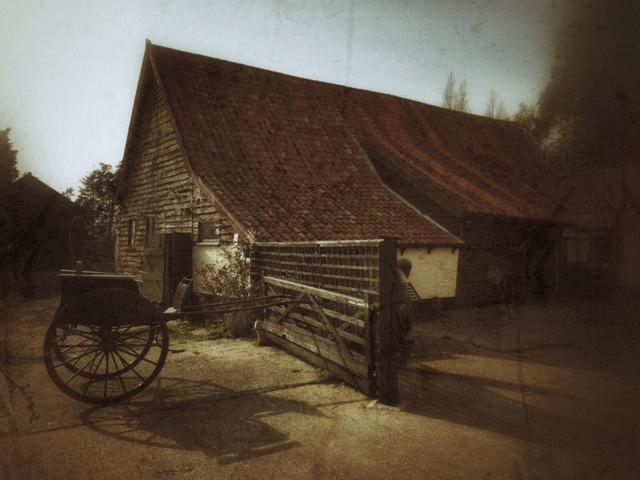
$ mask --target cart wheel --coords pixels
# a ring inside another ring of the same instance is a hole
[[[56,327],[55,338],[68,343],[73,342],[74,346],[68,345],[60,349],[59,342],[53,342],[51,347],[60,365],[81,377],[88,378],[94,375],[87,371],[81,370],[78,366],[81,359],[90,354],[105,336],[100,327],[84,325],[71,325],[55,321]],[[107,374],[111,377],[125,373],[139,364],[147,354],[155,339],[155,333],[154,329],[149,329],[146,337],[142,334],[136,338],[136,347],[143,348],[138,353],[137,358],[132,359],[131,363],[125,365],[121,364],[118,369],[112,371]],[[132,328],[116,327],[111,329],[114,335],[121,336],[127,335]]]
[[[65,323],[58,318],[52,322],[45,337],[44,346],[44,360],[47,371],[54,384],[66,394],[77,400],[90,403],[105,403],[127,399],[140,392],[153,381],[162,368],[167,356],[169,345],[168,331],[165,322],[151,322],[147,324],[102,326],[98,325],[74,325]]]

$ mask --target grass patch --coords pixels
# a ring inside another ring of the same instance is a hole
[[[225,332],[223,328],[216,326],[211,326],[207,328],[207,337],[209,340],[213,340],[217,339],[222,338],[225,336]]]
[[[189,323],[185,322],[169,321],[171,322],[167,322],[167,327],[170,333],[181,335],[189,334],[193,327]]]

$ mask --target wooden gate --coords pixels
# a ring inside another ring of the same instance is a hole
[[[263,281],[264,294],[283,294],[301,301],[285,307],[279,306],[266,309],[264,325],[267,335],[273,342],[309,362],[326,369],[370,396],[376,395],[385,403],[395,403],[397,399],[397,364],[395,360],[398,338],[395,311],[396,306],[394,275],[396,263],[396,248],[394,240],[377,240],[338,242],[262,243],[255,244],[251,256],[252,276],[256,282]]]
[[[292,297],[299,301],[288,306],[271,307],[267,309],[263,326],[269,338],[275,343],[286,348],[311,363],[325,368],[365,393],[372,396],[376,394],[375,365],[373,361],[375,342],[371,335],[371,308],[370,295],[364,294],[362,298],[354,297],[273,277],[266,276],[263,280],[266,295],[284,295]]]

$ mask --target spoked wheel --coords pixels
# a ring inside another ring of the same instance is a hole
[[[89,357],[97,350],[98,344],[109,348],[109,333],[101,327],[89,325],[66,325],[58,323],[56,327],[55,337],[64,342],[63,345],[57,341],[52,343],[51,347],[58,361],[59,365],[80,376],[87,378],[91,377],[91,372],[80,369],[82,359]],[[110,334],[124,340],[131,340],[130,345],[123,343],[123,347],[131,346],[135,348],[135,356],[130,363],[119,365],[123,368],[112,371],[109,375],[124,373],[142,362],[155,340],[155,330],[150,328],[142,332],[139,327],[130,327],[115,327],[110,330]],[[117,352],[113,350],[112,358]]]
[[[92,403],[103,403],[124,400],[140,392],[154,380],[162,368],[167,356],[169,345],[168,331],[164,322],[152,322],[148,324],[118,325],[113,326],[70,324],[57,319],[51,323],[45,337],[44,348],[44,360],[47,371],[52,380],[64,393],[77,400]]]

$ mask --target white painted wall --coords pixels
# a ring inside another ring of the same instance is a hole
[[[622,258],[617,267],[618,283],[624,287],[640,288],[640,232],[625,232],[623,238],[623,250]]]
[[[427,248],[410,248],[398,250],[398,259],[405,258],[411,261],[412,267],[408,279],[413,285],[422,300],[435,297],[443,298],[454,297],[456,293],[459,248],[454,250],[450,247],[445,248],[433,248],[430,253]]]

